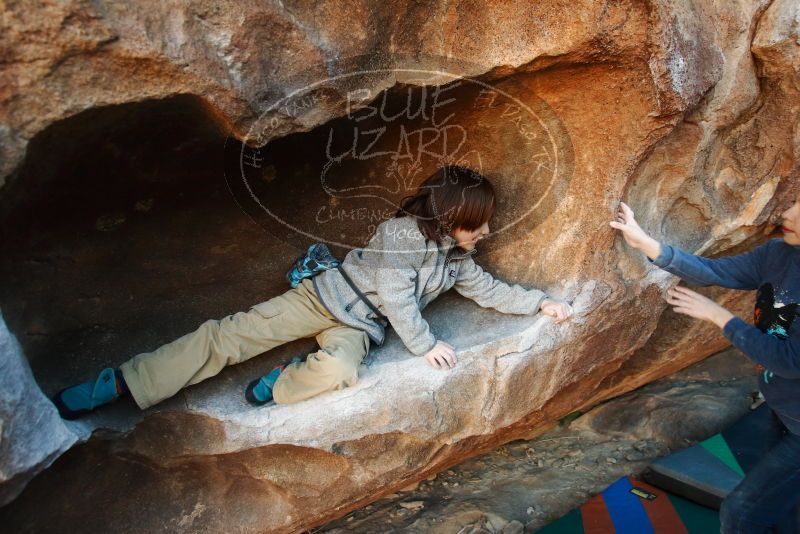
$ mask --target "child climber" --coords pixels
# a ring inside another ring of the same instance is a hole
[[[736,289],[757,290],[754,325],[750,325],[713,301],[685,287],[670,289],[667,300],[676,312],[713,323],[719,327],[726,338],[754,362],[766,368],[759,376],[759,387],[772,411],[770,431],[761,436],[769,450],[722,503],[720,515],[722,533],[765,533],[777,526],[779,531],[796,532],[797,524],[795,509],[800,503],[800,326],[797,319],[800,296],[800,193],[795,203],[782,214],[783,239],[773,239],[742,255],[712,259],[692,255],[654,239],[644,232],[635,220],[633,211],[623,202],[611,226],[621,231],[627,243],[642,252],[659,267],[699,286],[715,285]]]
[[[450,287],[482,306],[513,314],[535,314],[539,311],[561,322],[571,314],[570,306],[547,298],[543,292],[497,281],[472,260],[476,244],[490,233],[488,224],[496,208],[495,193],[489,181],[477,172],[458,166],[443,166],[420,185],[415,195],[405,198],[395,216],[379,225],[366,248],[350,250],[341,265],[360,291],[380,313],[380,317],[353,289],[337,269],[329,269],[311,278],[304,278],[299,285],[283,294],[222,319],[205,321],[198,329],[149,353],[138,354],[116,369],[106,368],[96,379],[64,389],[53,398],[63,418],[74,419],[129,392],[142,410],[170,397],[183,388],[215,375],[227,365],[237,364],[284,343],[314,335],[321,349],[309,355],[306,360],[275,368],[246,387],[245,398],[254,405],[262,405],[274,399],[276,403],[292,403],[355,384],[359,366],[371,343],[382,345],[388,320],[410,353],[423,357],[434,369],[452,368],[456,363],[455,347],[434,336],[420,311]]]

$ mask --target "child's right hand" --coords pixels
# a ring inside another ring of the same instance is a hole
[[[542,314],[555,318],[555,324],[560,324],[572,316],[572,308],[568,303],[546,299],[541,302],[540,309]]]
[[[424,357],[431,366],[437,369],[453,368],[456,362],[455,351],[453,346],[439,339],[436,344]]]
[[[639,225],[635,219],[633,210],[623,202],[620,202],[620,207],[614,221],[610,222],[610,226],[621,231],[626,242],[632,247],[642,251],[651,259],[655,259],[660,255],[661,249],[660,243],[648,235]]]

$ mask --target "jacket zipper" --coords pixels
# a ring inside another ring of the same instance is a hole
[[[457,261],[464,258],[451,258],[449,254],[445,262],[444,267],[443,274],[442,278],[435,288],[422,294],[421,297],[439,290],[440,288],[444,286],[445,281],[449,271],[448,269],[449,265],[452,261]]]
[[[463,259],[464,258],[452,258],[452,249],[446,259],[444,267],[443,274],[441,279],[435,288],[422,294],[421,297],[434,292],[438,290],[443,287],[447,276],[448,276],[449,269],[448,268],[451,262],[456,261]],[[345,311],[349,312],[353,307],[361,298],[357,296],[345,306]],[[365,293],[365,296],[372,294],[378,294],[374,291]]]

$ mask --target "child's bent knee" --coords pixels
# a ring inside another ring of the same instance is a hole
[[[334,356],[330,356],[322,361],[326,374],[332,377],[332,381],[336,384],[341,383],[348,386],[352,385],[356,382],[358,375],[358,364],[349,359]]]

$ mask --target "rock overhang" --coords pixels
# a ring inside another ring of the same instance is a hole
[[[109,408],[98,420],[67,424],[85,437],[96,425],[123,430],[140,421],[139,427],[103,452],[109,458],[148,458],[166,472],[176,466],[193,465],[197,473],[209,473],[213,462],[249,467],[280,454],[292,453],[295,476],[261,471],[253,479],[293,483],[299,498],[304,493],[318,496],[334,481],[361,481],[360,491],[339,494],[328,503],[339,512],[326,512],[307,503],[296,508],[314,514],[344,513],[339,508],[370,499],[401,479],[407,481],[481,449],[533,430],[586,403],[628,389],[721,347],[721,341],[709,329],[689,326],[666,311],[659,294],[670,282],[613,241],[613,232],[602,226],[618,198],[625,196],[638,207],[644,224],[655,234],[670,237],[680,244],[721,254],[760,241],[796,174],[796,151],[780,123],[792,122],[791,108],[779,104],[792,96],[785,79],[796,78],[786,47],[788,2],[754,2],[738,13],[720,13],[701,2],[600,6],[589,2],[578,6],[580,13],[597,15],[578,25],[564,25],[563,12],[551,10],[537,19],[537,27],[568,27],[557,39],[492,40],[477,49],[469,38],[451,43],[456,49],[479,51],[475,59],[493,69],[485,78],[533,92],[555,110],[574,143],[577,179],[564,191],[564,202],[537,226],[528,246],[502,247],[480,260],[502,277],[572,297],[580,294],[579,285],[594,279],[588,325],[573,324],[558,342],[535,329],[540,349],[519,332],[508,334],[516,318],[486,324],[477,321],[482,329],[504,335],[482,343],[476,338],[459,338],[482,355],[465,355],[464,377],[423,374],[401,350],[389,354],[390,345],[375,354],[377,360],[364,371],[362,384],[351,390],[326,396],[342,406],[342,418],[334,421],[360,425],[350,440],[317,422],[299,429],[297,412],[309,407],[272,407],[263,414],[275,413],[275,421],[243,411],[236,385],[264,365],[258,361],[188,390],[187,393],[144,415],[122,404]],[[244,135],[246,124],[265,109],[266,96],[286,93],[282,79],[265,91],[229,89],[265,78],[250,68],[239,51],[252,29],[209,32],[211,50],[237,43],[224,57],[225,69],[202,70],[217,61],[168,42],[149,48],[146,33],[158,29],[151,17],[102,8],[107,21],[92,21],[89,41],[104,52],[77,55],[53,67],[55,84],[38,84],[34,76],[17,109],[26,109],[36,120],[12,120],[4,129],[8,159],[18,163],[26,142],[45,126],[90,106],[158,98],[178,92],[204,96],[210,116],[227,130]],[[234,299],[218,290],[216,278],[189,274],[194,283],[186,287],[212,287],[208,297],[193,297],[197,315],[163,320],[168,326],[145,340],[154,345],[189,329],[199,319],[252,304],[252,286],[239,285]],[[369,402],[353,407],[371,389],[388,388],[388,379],[419,388],[400,410],[389,402],[376,422],[359,420],[369,413]],[[457,337],[458,324],[443,305],[455,306],[463,320],[472,309],[445,297],[427,313],[435,329]],[[255,436],[271,425],[295,429],[279,439],[295,439],[301,430],[315,436],[289,446],[272,443],[264,451]],[[61,83],[91,97],[68,103],[62,96],[47,111],[36,105]],[[330,109],[311,113],[305,121],[290,121],[276,132],[309,131],[332,117]],[[334,51],[334,40],[306,32],[310,59]],[[138,71],[114,93],[104,90],[102,81],[136,64]],[[300,458],[308,454],[310,465],[329,466],[330,472],[315,490]],[[229,214],[223,216],[236,240],[260,240]],[[168,286],[151,307],[150,319],[169,316]],[[275,277],[248,267],[247,274],[266,281],[264,296],[282,290]],[[107,71],[90,91],[84,74],[92,74],[91,60]],[[511,25],[504,38],[521,35],[513,17],[490,11]],[[481,384],[483,400],[461,396],[467,385]],[[114,232],[127,223],[112,215],[99,225]],[[276,359],[309,348],[302,342],[270,356]],[[277,257],[286,257],[289,249],[271,240],[266,246]],[[727,293],[714,294],[732,307],[748,304]],[[423,440],[442,428],[460,439]],[[479,31],[474,13],[458,13],[466,26]],[[296,24],[310,14],[269,14]],[[748,142],[762,135],[779,141],[775,147]],[[306,524],[294,513],[277,528]],[[205,22],[185,28],[186,35],[202,35]],[[206,454],[231,437],[234,449],[219,448],[220,455]],[[219,236],[218,254],[231,244],[231,234]],[[293,508],[284,496],[274,501],[275,510]],[[472,431],[481,425],[501,425],[477,437]],[[750,38],[761,73],[748,61]],[[167,429],[180,430],[171,440],[154,439]],[[512,175],[508,167],[488,162],[501,175]],[[374,85],[376,91],[406,80],[390,80]],[[407,424],[411,417],[427,416],[425,425]],[[220,424],[226,406],[235,422]],[[221,16],[212,12],[199,13],[199,21]],[[176,57],[190,65],[188,69],[175,69]],[[670,347],[684,351],[678,360],[671,358]],[[453,407],[469,406],[467,415],[456,412]],[[165,272],[182,273],[164,261]],[[369,426],[386,431],[370,437]],[[41,327],[21,331],[41,336]],[[534,337],[534,327],[520,330]]]

